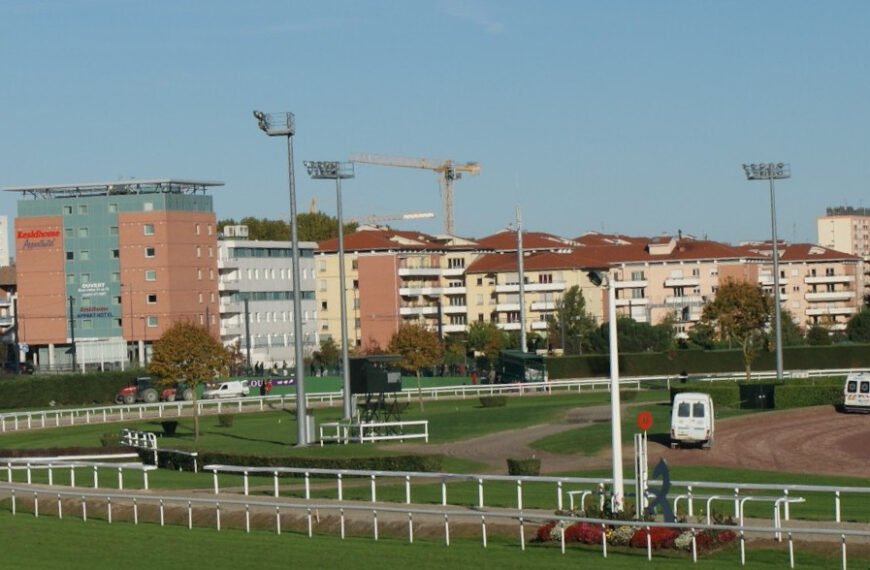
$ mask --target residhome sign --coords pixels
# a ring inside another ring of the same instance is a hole
[[[20,249],[25,250],[40,249],[54,247],[56,238],[60,237],[60,230],[47,230],[34,229],[30,230],[18,230],[16,234],[16,239],[25,241],[20,245]]]

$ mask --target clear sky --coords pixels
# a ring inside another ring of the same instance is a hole
[[[289,217],[285,144],[260,132],[250,111],[294,111],[297,201],[301,212],[315,196],[320,210],[335,215],[335,189],[330,181],[309,181],[301,160],[345,160],[354,151],[481,162],[481,175],[458,180],[455,190],[456,233],[474,238],[506,228],[521,207],[524,228],[573,237],[590,230],[639,235],[683,232],[727,242],[771,237],[767,182],[746,182],[741,163],[789,161],[793,178],[776,183],[779,237],[793,241],[815,241],[815,218],[834,205],[868,206],[870,171],[870,1],[681,0],[594,1],[444,0],[197,1],[191,0],[0,0],[0,187],[168,177],[225,181],[226,186],[213,190],[218,217]],[[439,233],[443,222],[436,175],[430,171],[358,165],[355,178],[343,184],[344,217],[423,210],[437,213],[435,220],[394,223],[395,227]],[[17,194],[0,193],[0,214],[15,216]]]

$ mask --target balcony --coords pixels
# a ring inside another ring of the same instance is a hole
[[[519,312],[521,308],[521,304],[517,302],[515,303],[501,303],[496,305],[496,312]]]
[[[815,308],[816,307],[806,309],[806,314],[809,316],[832,315],[852,315],[857,313],[858,309],[855,307],[831,307]]]
[[[243,313],[243,303],[239,301],[221,300],[219,304],[219,309],[220,313]]]
[[[400,287],[399,292],[400,296],[418,296],[422,295],[429,296],[440,296],[442,293],[444,288],[440,287]]]
[[[614,280],[613,283],[616,289],[644,288],[648,286],[648,280],[644,279],[645,280],[630,280],[624,281]]]
[[[805,277],[804,282],[807,284],[818,284],[841,283],[851,283],[855,281],[855,277],[850,275],[826,275],[824,276],[809,276]]]
[[[758,279],[759,284],[765,287],[772,288],[774,285],[774,277],[771,275],[760,275]],[[780,286],[784,286],[788,284],[788,279],[784,277],[780,277],[779,282]]]
[[[463,305],[442,305],[442,312],[445,314],[463,314],[467,312],[467,306]]]
[[[398,275],[403,277],[410,276],[441,276],[443,270],[439,267],[400,267],[398,270]]]
[[[520,330],[521,326],[520,322],[500,322],[496,323],[497,328],[501,330]]]
[[[442,275],[446,277],[459,277],[464,275],[465,268],[448,268],[442,270]]]
[[[696,287],[700,286],[700,277],[694,276],[696,277],[679,277],[669,278],[664,281],[664,286],[669,288],[674,287]]]
[[[467,328],[467,324],[446,324],[442,326],[443,333],[451,333],[464,332]]]
[[[554,282],[552,283],[528,283],[524,284],[524,292],[536,292],[563,291],[565,288],[565,282]],[[519,283],[512,283],[510,284],[502,284],[496,285],[495,289],[496,293],[512,293],[519,292]]]
[[[630,298],[626,299],[616,299],[616,307],[634,307],[645,306],[649,304],[649,299],[643,298]]]
[[[855,291],[842,291],[838,292],[826,292],[806,293],[805,297],[808,302],[823,301],[845,301],[854,299],[855,295]]]
[[[547,330],[549,324],[545,321],[539,321],[537,320],[532,322],[531,326],[532,330]]]
[[[400,315],[405,316],[432,315],[436,315],[438,312],[438,306],[422,305],[409,305],[400,307]]]
[[[666,305],[673,306],[702,305],[705,301],[701,295],[694,295],[692,296],[681,296],[683,297],[671,296],[665,297],[664,301]]]
[[[2,316],[0,316],[0,328],[5,328],[10,327],[14,324],[14,320],[12,316],[6,315]]]
[[[239,280],[227,280],[221,279],[218,284],[218,291],[236,291],[240,288],[239,284]]]
[[[536,301],[531,303],[531,310],[536,311],[551,311],[557,309],[557,303],[554,301]]]
[[[465,295],[467,290],[465,286],[459,287],[454,286],[450,287],[443,288],[443,295]]]

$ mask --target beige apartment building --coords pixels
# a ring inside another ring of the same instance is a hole
[[[817,218],[817,245],[858,256],[864,261],[864,287],[862,295],[866,302],[870,297],[870,208],[839,207],[827,208],[826,215]]]

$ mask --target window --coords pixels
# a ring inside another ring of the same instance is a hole
[[[66,260],[70,261],[74,260],[75,256],[74,257],[74,252],[70,251],[66,251],[65,256],[66,254]]]
[[[465,267],[465,258],[448,258],[448,268],[453,269],[461,269]]]
[[[483,279],[484,278],[481,277],[477,278],[476,285],[478,286],[482,286],[483,284]]]
[[[700,275],[700,269],[698,268],[693,268],[692,271],[692,276],[697,277]]]
[[[196,271],[197,279],[198,280],[202,280],[202,271],[199,267]]]
[[[87,215],[88,211],[88,206],[85,204],[80,204],[78,207],[78,211],[79,215]]]
[[[214,279],[214,271],[213,269],[209,269],[209,279],[213,281]]]
[[[71,239],[73,236],[73,228],[69,227],[68,227],[64,229],[64,234],[66,239]]]
[[[215,257],[214,256],[214,251],[213,247],[209,246],[208,251],[208,256],[211,258]]]
[[[92,319],[84,319],[81,321],[82,329],[93,329],[93,323]]]
[[[197,245],[196,248],[196,257],[199,258],[201,257],[201,247]]]
[[[156,316],[148,316],[146,319],[147,326],[150,328],[154,328],[158,326],[158,317]]]
[[[109,231],[110,235],[115,236],[117,236],[119,231],[118,227],[116,226],[110,226]]]
[[[143,229],[144,235],[154,235],[154,224],[147,223],[143,225]]]
[[[483,305],[484,303],[483,295],[481,294],[477,294],[476,297],[476,304],[479,305]]]
[[[538,277],[538,283],[544,284],[548,284],[553,282],[553,278],[552,274],[539,274]]]
[[[83,227],[78,229],[78,237],[81,238],[87,238],[89,234],[89,230],[87,227]]]
[[[75,275],[73,274],[67,274],[66,277],[66,283],[69,284],[74,284],[75,282]]]
[[[70,215],[73,213],[73,209],[71,205],[65,205],[67,206],[63,206],[63,213],[66,215]]]
[[[705,412],[706,408],[703,402],[697,402],[693,404],[693,408],[692,413],[694,418],[701,418],[705,417]]]
[[[157,302],[157,294],[148,294],[146,298],[146,302],[149,304],[156,304]]]
[[[645,280],[645,272],[643,271],[632,271],[631,274],[631,281],[641,281]]]
[[[84,250],[80,251],[79,257],[81,261],[85,261],[89,260],[89,251],[87,250]]]
[[[152,211],[154,210],[154,206],[153,202],[148,201],[150,202],[144,202],[143,205],[143,211]]]
[[[681,402],[678,407],[678,417],[683,418],[687,418],[691,417],[691,405],[687,402]]]
[[[88,273],[82,273],[81,276],[81,283],[89,283],[90,281],[90,274]]]
[[[118,272],[112,272],[110,276],[110,280],[113,282],[119,282],[120,280],[120,273]]]
[[[120,258],[120,254],[119,249],[114,249],[112,250],[111,251],[113,260],[114,259],[118,259]]]
[[[156,281],[156,271],[154,270],[146,270],[145,275],[145,280],[148,281]]]
[[[145,257],[147,258],[151,258],[155,257],[156,253],[156,249],[153,247],[146,247],[145,250]]]
[[[203,296],[202,292],[199,292],[198,295],[198,303],[202,304],[203,302]]]
[[[207,235],[212,235],[212,233],[213,229],[211,225],[207,225]]]
[[[108,206],[108,212],[111,213],[117,213],[118,211],[118,204],[116,203],[109,203]]]
[[[320,280],[319,283],[319,290],[322,291],[326,291],[327,289],[327,281],[325,280]]]
[[[199,224],[196,224],[195,227],[195,231],[196,235],[201,235],[201,229]]]
[[[318,269],[321,273],[326,271],[326,261],[324,260],[319,260],[318,265]],[[283,269],[282,272],[283,274]]]

